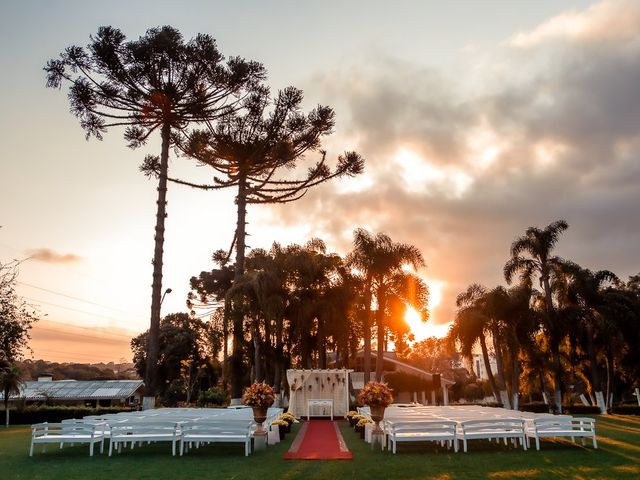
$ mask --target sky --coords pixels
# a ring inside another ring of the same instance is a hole
[[[579,1],[573,0],[397,1],[276,1],[102,2],[34,0],[5,2],[0,20],[0,58],[4,67],[0,83],[0,260],[22,259],[18,292],[39,308],[43,318],[32,330],[33,358],[85,362],[130,360],[129,339],[149,327],[156,186],[137,171],[146,153],[159,153],[158,139],[138,150],[128,149],[119,129],[108,132],[103,141],[88,140],[68,106],[66,92],[45,88],[43,65],[69,45],[85,45],[102,24],[118,27],[132,40],[150,27],[169,24],[179,29],[187,40],[200,32],[214,36],[222,53],[263,62],[269,74],[268,83],[274,91],[292,85],[304,90],[306,110],[320,104],[335,108],[336,128],[324,145],[331,159],[348,150],[357,150],[366,160],[364,176],[336,181],[311,191],[299,202],[275,206],[249,206],[249,246],[269,248],[272,243],[303,243],[311,237],[323,238],[331,251],[347,254],[357,226],[388,234],[394,241],[415,244],[422,252],[428,265],[419,272],[432,288],[432,317],[416,336],[443,335],[455,313],[455,297],[471,283],[504,284],[502,273],[511,242],[529,226],[544,226],[562,217],[571,225],[557,246],[557,253],[591,269],[610,269],[623,279],[638,272],[640,144],[640,2],[632,0]],[[189,277],[212,268],[211,252],[229,247],[233,235],[235,211],[232,192],[199,192],[172,185],[168,195],[163,289],[172,288],[162,304],[162,314],[184,311]],[[172,157],[171,172],[206,182],[213,173]]]

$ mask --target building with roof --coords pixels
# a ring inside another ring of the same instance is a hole
[[[28,403],[43,402],[66,405],[118,406],[133,406],[141,404],[143,380],[104,380],[88,381],[62,380],[54,381],[49,377],[40,377],[38,381],[27,381],[23,383],[20,393],[11,397],[10,400],[23,400]]]
[[[426,371],[409,364],[400,360],[395,352],[383,352],[383,381],[385,375],[398,372],[404,373],[423,380],[434,386],[427,391],[420,387],[416,387],[416,390],[409,392],[398,392],[396,401],[402,403],[411,401],[434,405],[441,403],[448,406],[449,398],[449,390],[456,382],[443,377],[439,374]],[[363,364],[364,350],[357,351],[355,362],[355,371],[349,374],[353,390],[361,390],[365,383],[363,370]],[[377,357],[377,351],[372,349],[371,353],[372,365],[371,379],[375,378],[375,365]]]

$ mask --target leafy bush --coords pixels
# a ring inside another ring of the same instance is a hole
[[[131,411],[130,407],[101,407],[97,408],[73,406],[41,406],[37,407],[30,407],[20,410],[11,411],[11,424],[32,424],[44,422],[55,423],[60,422],[65,419],[76,418],[82,418],[89,415],[100,415]]]
[[[484,398],[484,392],[481,386],[475,383],[471,383],[464,386],[461,393],[461,396],[466,399],[471,401],[478,400]]]
[[[198,406],[207,406],[212,405],[217,406],[221,406],[226,404],[226,395],[224,390],[218,387],[212,387],[204,391],[202,390],[198,396],[197,402]]]
[[[384,380],[395,393],[406,392],[414,392],[427,391],[431,389],[431,383],[418,376],[402,372],[395,372],[391,373],[385,373]]]
[[[636,404],[631,404],[627,405],[619,405],[611,408],[611,413],[625,415],[640,415],[640,406]]]
[[[523,403],[519,404],[519,410],[528,412],[537,413],[549,413],[550,407],[549,405],[542,402],[534,402],[530,403]]]
[[[599,406],[583,405],[567,405],[563,407],[563,412],[574,415],[589,414],[587,415],[594,414],[601,414]]]

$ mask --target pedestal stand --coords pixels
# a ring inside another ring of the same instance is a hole
[[[253,445],[254,447],[254,451],[266,449],[268,432],[263,430],[262,431],[258,431],[254,432],[253,437],[254,441]]]

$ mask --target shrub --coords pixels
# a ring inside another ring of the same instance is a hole
[[[599,406],[583,405],[567,405],[563,407],[563,412],[568,413],[573,415],[592,414],[600,414],[601,412]]]
[[[97,408],[70,406],[42,406],[38,407],[27,407],[24,409],[11,412],[11,424],[32,424],[44,422],[57,423],[63,420],[73,418],[81,418],[91,415],[100,415],[132,411],[130,407],[101,407]]]
[[[537,413],[549,413],[550,407],[549,405],[542,402],[534,402],[530,403],[523,403],[519,404],[519,410],[528,412]]]
[[[628,404],[630,405],[619,405],[611,408],[611,413],[625,415],[640,415],[640,405]]]
[[[391,373],[386,373],[384,377],[385,381],[392,390],[397,393],[402,392],[415,392],[431,390],[431,383],[418,376],[403,372],[395,372]]]
[[[198,406],[207,406],[212,405],[217,406],[221,406],[226,404],[226,395],[224,390],[218,387],[212,387],[208,389],[199,393],[197,401]]]

